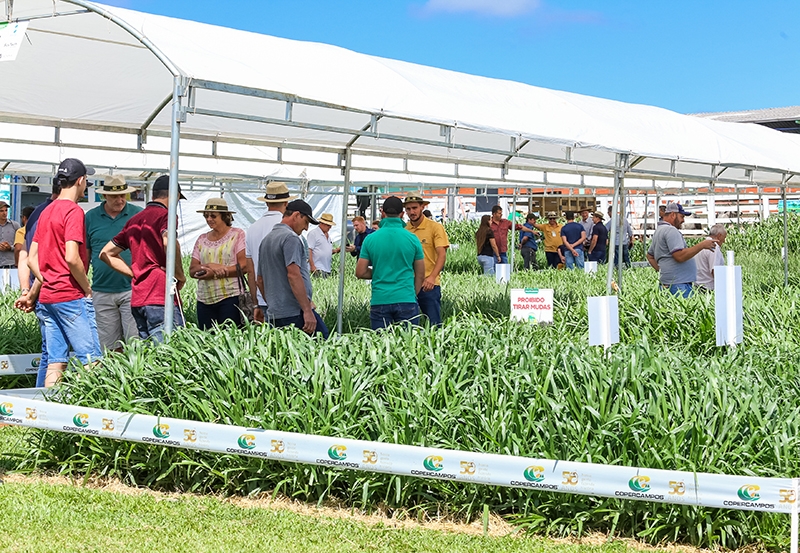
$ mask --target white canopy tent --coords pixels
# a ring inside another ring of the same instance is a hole
[[[800,180],[800,138],[755,125],[728,123],[685,116],[659,108],[617,102],[374,57],[323,44],[294,41],[75,0],[0,0],[0,17],[12,22],[27,22],[27,37],[15,61],[0,62],[0,76],[6,84],[0,97],[0,142],[3,146],[3,170],[12,171],[42,163],[57,164],[63,152],[79,152],[86,163],[135,172],[169,169],[172,184],[192,176],[263,179],[284,165],[311,168],[342,178],[342,206],[346,206],[351,182],[381,175],[416,175],[457,185],[467,179],[492,180],[511,188],[545,180],[548,173],[614,178],[616,194],[624,194],[623,178],[686,180],[733,186],[768,185],[786,187]],[[174,255],[175,218],[171,216],[169,255]],[[174,215],[178,197],[173,189],[169,206]]]

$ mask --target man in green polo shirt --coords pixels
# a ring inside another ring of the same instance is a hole
[[[420,310],[417,301],[417,297],[425,277],[424,255],[420,241],[415,235],[406,230],[401,215],[404,209],[403,202],[398,197],[392,196],[384,200],[380,229],[364,239],[356,268],[356,278],[372,280],[372,292],[370,314],[371,326],[373,330],[384,328],[395,322],[408,322],[419,325]]]
[[[105,200],[102,204],[86,213],[85,222],[87,237],[86,245],[91,259],[93,302],[95,310],[99,340],[102,348],[111,350],[121,348],[122,342],[138,335],[137,327],[131,312],[131,279],[115,271],[98,257],[105,245],[120,232],[133,215],[138,213],[143,209],[126,201],[127,195],[136,189],[127,186],[124,176],[116,175],[106,178],[101,190],[97,190]],[[126,250],[121,255],[130,266],[131,261],[130,251]]]

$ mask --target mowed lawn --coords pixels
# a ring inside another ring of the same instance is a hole
[[[337,511],[279,502],[270,506],[268,500],[262,502],[185,494],[166,494],[124,487],[118,484],[111,489],[80,485],[80,480],[71,484],[66,479],[16,475],[12,473],[3,476],[4,483],[0,487],[0,552],[96,552],[100,553],[125,552],[169,553],[184,552],[343,552],[475,552],[622,553],[635,550],[627,542],[617,541],[599,544],[571,544],[517,533],[493,517],[486,537],[480,526],[436,525],[450,530],[430,529],[417,524],[363,516],[356,511]],[[24,428],[0,427],[0,466],[8,467],[11,456],[24,454]]]
[[[497,536],[394,525],[388,518],[385,523],[364,522],[339,516],[302,514],[286,508],[254,507],[243,506],[218,498],[187,495],[119,492],[45,481],[13,478],[0,487],[0,503],[3,507],[0,534],[0,552],[146,552],[150,553],[267,551],[272,552],[482,552],[621,553],[634,549],[620,541],[596,545],[558,543],[544,538],[515,534]]]

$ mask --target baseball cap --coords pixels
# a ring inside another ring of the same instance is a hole
[[[683,206],[679,203],[669,202],[666,207],[665,213],[678,213],[685,216],[691,216],[692,213],[684,210]]]
[[[313,216],[313,212],[311,206],[303,200],[298,199],[292,201],[287,204],[286,209],[288,211],[294,212],[298,212],[306,216],[311,224],[318,225],[319,221]]]
[[[153,192],[158,191],[169,190],[169,186],[170,182],[168,175],[163,175],[158,177],[154,183],[152,190]],[[179,199],[187,199],[181,192],[180,184],[178,186]]]
[[[61,182],[72,182],[83,176],[95,174],[95,169],[91,167],[86,167],[83,162],[75,158],[65,158],[60,164],[56,176]]]
[[[388,215],[400,215],[404,209],[404,205],[401,199],[395,196],[389,196],[384,202],[382,208],[384,212]]]

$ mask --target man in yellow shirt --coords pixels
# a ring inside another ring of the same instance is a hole
[[[446,251],[450,244],[443,225],[424,216],[423,211],[424,207],[430,203],[419,196],[411,195],[406,198],[404,202],[405,212],[410,222],[406,225],[406,229],[415,234],[422,244],[425,268],[425,278],[417,298],[421,312],[426,315],[431,326],[441,326],[441,298],[440,275],[446,259]]]
[[[534,224],[535,228],[542,232],[546,258],[549,267],[556,269],[559,263],[566,263],[560,248],[563,244],[561,237],[561,233],[562,225],[558,223],[556,212],[547,212],[548,224]]]

